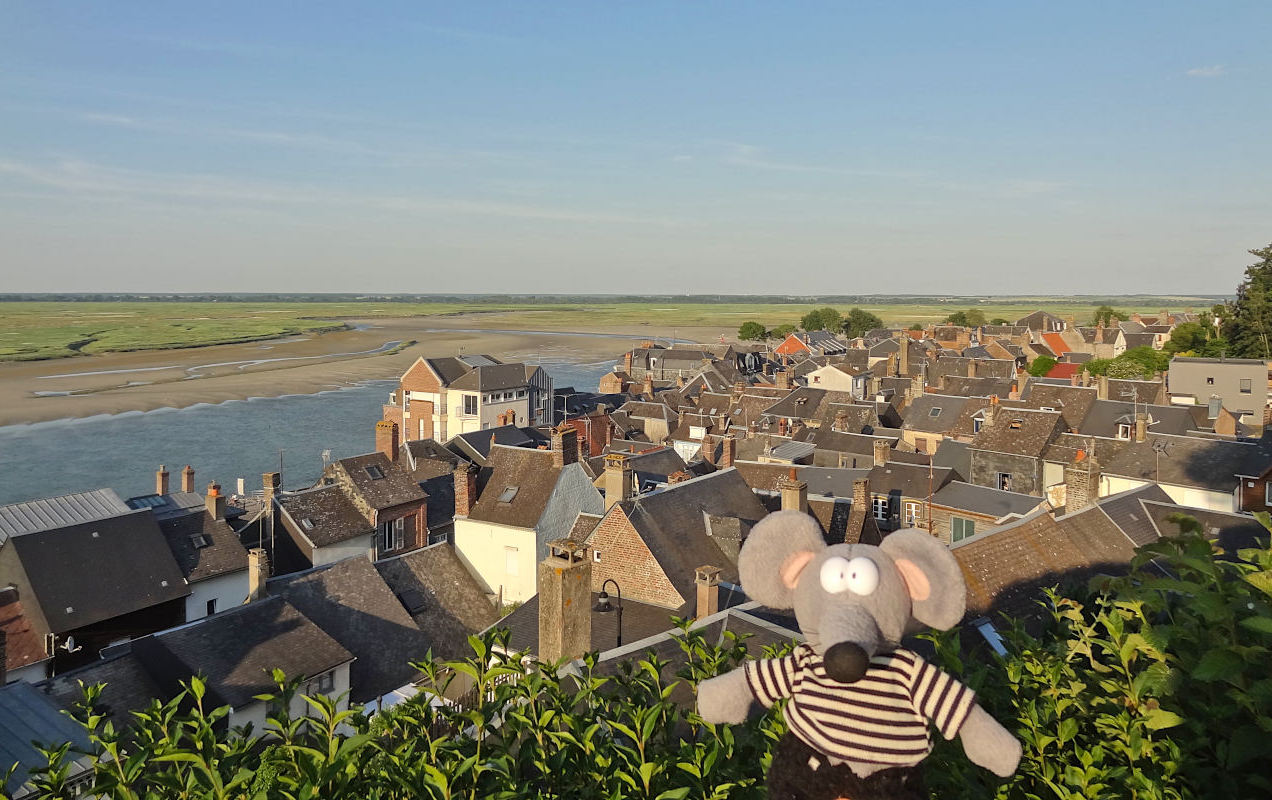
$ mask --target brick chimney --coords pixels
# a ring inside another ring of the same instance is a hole
[[[706,565],[695,568],[696,604],[695,619],[701,619],[719,612],[719,577],[722,570],[712,566]]]
[[[453,472],[454,484],[454,517],[468,517],[477,500],[476,477],[476,472],[468,463],[460,462],[455,467]]]
[[[912,399],[922,397],[924,393],[924,380],[922,374],[916,374],[911,380],[910,394]]]
[[[383,454],[392,461],[396,461],[399,453],[399,431],[396,423],[384,419],[375,424],[375,450]]]
[[[848,412],[841,410],[836,412],[831,428],[835,431],[842,432],[847,432],[849,416]]]
[[[898,359],[896,353],[888,353],[887,358],[886,375],[894,378],[897,374],[897,369]]]
[[[731,435],[722,438],[721,445],[721,452],[717,466],[722,469],[726,469],[732,467],[734,463],[736,451],[736,438]]]
[[[1009,400],[1017,400],[1020,398],[1020,394],[1019,387],[1017,383],[1012,383],[1009,393]]]
[[[806,513],[808,509],[808,500],[807,483],[799,479],[796,468],[792,467],[788,474],[779,478],[776,485],[780,493],[782,510],[798,510]]]
[[[624,370],[629,377],[631,377],[633,366],[633,356],[632,351],[628,350],[624,355]]]
[[[853,484],[852,510],[867,514],[872,513],[870,498],[869,481],[867,478],[854,479]]]
[[[909,337],[902,333],[898,338],[898,367],[900,376],[905,376],[909,375]]]
[[[191,465],[186,465],[182,471],[181,476],[181,491],[191,493],[196,491],[194,480],[195,472]]]
[[[677,484],[692,479],[692,475],[685,471],[682,470],[671,473],[668,477],[667,484]]]
[[[578,434],[575,428],[564,423],[552,430],[551,438],[554,469],[559,469],[578,460]]]
[[[997,395],[991,395],[989,399],[989,404],[984,411],[984,427],[991,427],[994,423],[999,403],[999,399]]]
[[[967,365],[967,378],[973,378],[977,377],[977,363],[975,359],[969,359]]]
[[[1148,418],[1147,414],[1141,412],[1135,415],[1134,430],[1134,441],[1141,443],[1146,441]]]
[[[888,462],[891,448],[890,444],[887,440],[875,439],[873,442],[873,456],[875,466],[880,466]]]
[[[156,473],[156,484],[155,493],[159,495],[168,495],[170,487],[170,475],[165,466],[161,464]]]
[[[613,423],[611,418],[610,418],[608,414],[603,415],[603,448],[608,448],[613,439]]]
[[[644,385],[643,390],[644,394],[653,398],[654,392],[652,373],[646,372],[644,379]]]
[[[577,446],[576,461],[581,462],[586,460],[590,455],[590,438],[586,433],[580,432],[576,429],[576,440]],[[583,423],[586,431],[587,423]]]
[[[248,602],[260,600],[266,596],[266,586],[270,569],[268,554],[264,548],[250,548],[248,552],[248,571],[249,585]]]
[[[772,366],[772,362],[766,358],[763,363],[762,374],[765,376],[771,376],[773,373]]]
[[[1099,487],[1101,475],[1100,467],[1094,457],[1090,457],[1085,450],[1079,449],[1073,462],[1065,467],[1064,478],[1066,487],[1065,498],[1065,514],[1081,510],[1095,504],[1099,496]]]
[[[1109,394],[1108,377],[1107,375],[1102,374],[1097,377],[1097,395],[1098,399],[1103,400],[1109,399],[1108,394]]]
[[[778,389],[788,390],[791,388],[791,384],[789,372],[785,369],[781,369],[776,372],[775,379],[775,384]]]
[[[606,511],[617,503],[630,499],[633,489],[633,471],[627,454],[621,453],[613,453],[605,456],[604,484],[605,492],[605,505]]]
[[[541,661],[552,662],[576,658],[591,650],[591,558],[585,545],[568,539],[547,542],[548,555],[538,566],[539,626],[539,657]]]
[[[777,435],[783,437],[787,436],[788,430],[788,421],[785,417],[781,417],[778,419],[777,430]]]
[[[221,520],[225,518],[226,508],[226,498],[221,494],[219,484],[211,483],[208,488],[205,500],[205,507],[207,511],[215,520]]]

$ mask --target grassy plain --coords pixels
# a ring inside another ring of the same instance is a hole
[[[0,302],[0,361],[35,360],[88,354],[197,347],[259,340],[342,328],[350,319],[471,315],[472,327],[561,331],[603,332],[618,327],[646,326],[664,336],[681,327],[733,329],[751,319],[771,328],[785,323],[797,324],[801,316],[821,304],[631,302],[627,303],[584,302],[549,305],[485,302],[480,303],[292,302],[252,303],[206,302]],[[1053,297],[992,298],[971,304],[990,318],[1016,319],[1040,307],[1085,323],[1098,303],[1078,298]],[[913,303],[857,303],[889,324],[941,322],[951,312],[969,307],[968,302],[950,303],[923,298]],[[1212,301],[1204,298],[1139,296],[1125,298],[1119,310],[1150,312],[1166,308],[1207,307]]]

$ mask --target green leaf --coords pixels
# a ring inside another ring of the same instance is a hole
[[[1145,715],[1147,727],[1153,730],[1161,730],[1177,726],[1185,721],[1179,714],[1159,708],[1150,711]]]
[[[1272,618],[1260,616],[1251,617],[1241,620],[1240,624],[1244,627],[1258,632],[1272,634]]]
[[[657,795],[656,800],[681,800],[687,796],[690,791],[690,787],[679,788],[667,790]]]
[[[1227,648],[1215,648],[1206,653],[1191,673],[1193,678],[1204,681],[1223,681],[1232,680],[1240,674],[1244,667],[1244,662],[1239,655]]]

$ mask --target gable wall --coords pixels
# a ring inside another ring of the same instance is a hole
[[[592,591],[600,591],[605,579],[613,579],[621,587],[624,597],[640,602],[672,608],[678,607],[685,602],[670,581],[620,507],[615,506],[601,521],[588,539],[589,545],[599,554],[600,560],[592,563]]]

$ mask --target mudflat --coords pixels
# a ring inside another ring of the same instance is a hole
[[[352,385],[361,381],[396,378],[418,358],[483,353],[505,360],[587,362],[614,359],[641,341],[673,332],[636,325],[604,326],[602,318],[575,331],[531,330],[524,315],[483,313],[440,316],[352,320],[353,330],[302,334],[266,341],[192,348],[104,354],[36,361],[0,363],[0,426],[58,419],[222,402],[229,400],[316,392]],[[737,331],[715,327],[680,327],[675,334],[681,339],[713,344]]]

